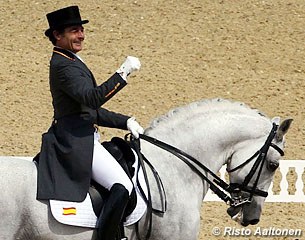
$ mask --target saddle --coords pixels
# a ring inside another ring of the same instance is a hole
[[[101,143],[105,148],[117,161],[121,166],[131,180],[134,176],[135,172],[135,168],[133,166],[135,162],[135,157],[128,143],[124,140],[118,137],[115,137],[108,141]],[[108,190],[103,187],[93,180],[91,182],[91,186],[89,190],[89,194],[91,198],[93,209],[96,215],[99,216],[103,206],[104,201],[108,196]],[[130,199],[125,211],[125,217],[129,216],[135,208],[137,203],[137,197],[136,193],[135,188],[133,188]]]
[[[102,144],[113,157],[117,160],[133,183],[134,185],[128,204],[125,210],[122,222],[120,226],[120,231],[117,236],[118,239],[123,239],[124,233],[124,226],[129,226],[135,224],[136,231],[136,235],[139,236],[138,222],[146,212],[146,222],[147,228],[146,239],[148,239],[151,233],[152,225],[152,212],[163,215],[166,211],[167,205],[165,190],[159,174],[150,162],[145,157],[141,152],[140,147],[140,142],[133,139],[129,141],[116,137],[114,137],[108,142],[103,142]],[[73,202],[57,200],[49,200],[50,209],[53,216],[58,222],[68,225],[91,228],[97,228],[97,220],[109,195],[109,191],[92,180],[90,188],[84,201],[82,202]],[[154,177],[160,191],[161,209],[153,208],[151,198],[146,170],[145,169],[144,162],[148,165]],[[39,153],[33,160],[37,166],[39,163]],[[124,136],[126,140],[128,135]]]
[[[128,142],[118,137],[114,137],[108,142],[101,143],[118,162],[122,167],[134,185],[127,207],[126,207],[124,216],[121,224],[120,229],[124,229],[123,226],[128,226],[137,222],[144,214],[147,208],[146,197],[147,199],[147,187],[144,180],[143,171],[138,160],[137,155],[132,149]],[[58,222],[69,225],[76,226],[93,228],[97,228],[97,220],[109,195],[109,191],[93,180],[91,182],[91,186],[84,201],[82,202],[72,202],[56,200],[49,200],[50,208],[53,216]],[[39,155],[34,158],[34,163],[39,164]]]

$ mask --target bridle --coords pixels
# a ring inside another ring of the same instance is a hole
[[[226,203],[233,207],[241,206],[252,201],[252,197],[255,196],[268,197],[268,192],[261,190],[257,188],[258,183],[269,148],[272,147],[283,156],[284,154],[283,150],[276,145],[272,143],[277,131],[278,127],[274,122],[273,127],[264,144],[255,154],[243,163],[236,167],[226,171],[229,173],[233,172],[241,168],[256,158],[256,160],[249,173],[245,178],[242,184],[236,183],[232,183],[228,184],[195,158],[181,150],[161,141],[147,135],[139,134],[139,138],[151,143],[173,154],[185,163],[204,181],[210,184],[210,189],[222,199]],[[149,239],[152,229],[152,212],[156,212],[159,214],[165,214],[167,207],[167,203],[165,190],[162,182],[157,172],[152,165],[141,152],[139,139],[131,138],[131,142],[139,158],[140,165],[142,166],[145,180],[148,190],[148,196],[147,198],[142,194],[148,207],[147,213],[148,217],[148,229],[144,239]],[[152,208],[151,196],[148,179],[145,168],[144,161],[150,167],[163,193],[161,193],[163,201],[161,210],[157,210]],[[258,173],[254,184],[251,188],[248,184],[258,169]],[[250,196],[242,199],[241,194],[242,191],[250,193]],[[139,233],[138,226],[136,223],[136,233],[138,238],[141,239]],[[207,176],[211,174],[212,180]],[[234,195],[233,198],[229,195],[227,193]],[[124,138],[127,139],[127,134]]]
[[[236,183],[232,183],[228,184],[219,177],[208,168],[201,163],[196,159],[190,155],[168,144],[154,138],[146,135],[140,134],[140,138],[157,146],[171,153],[180,159],[184,162],[197,174],[205,181],[210,185],[210,189],[216,194],[225,202],[229,204],[234,207],[240,206],[244,204],[252,201],[253,196],[268,197],[268,192],[261,190],[257,188],[258,183],[269,148],[271,147],[280,153],[282,157],[284,154],[283,150],[276,145],[272,143],[277,131],[278,127],[274,122],[273,127],[264,144],[254,155],[244,162],[238,166],[234,168],[226,171],[230,173],[235,171],[241,168],[256,158],[256,160],[247,176],[245,178],[242,184]],[[222,191],[223,190],[230,194],[234,193],[235,195],[241,193],[242,191],[250,193],[250,196],[243,199],[241,199],[241,196],[231,198],[231,196]],[[258,173],[255,182],[253,186],[249,186],[249,182],[258,170]],[[206,175],[210,175],[214,179],[212,180]],[[204,171],[205,173],[201,172]]]
[[[261,190],[257,188],[258,183],[269,148],[271,147],[278,151],[281,156],[285,156],[283,150],[273,143],[272,142],[276,134],[278,126],[274,122],[272,129],[267,139],[261,149],[257,151],[254,155],[244,162],[238,166],[232,169],[227,169],[227,172],[230,173],[235,171],[243,167],[249,163],[256,158],[256,160],[253,165],[250,171],[241,184],[237,183],[230,183],[230,192],[239,194],[243,191],[250,193],[250,196],[243,199],[242,200],[240,195],[234,201],[235,206],[241,205],[248,202],[251,202],[254,195],[264,197],[268,197],[268,192]],[[255,181],[253,187],[249,186],[249,182],[258,170],[258,173]]]

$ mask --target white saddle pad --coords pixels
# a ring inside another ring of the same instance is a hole
[[[59,222],[64,224],[76,226],[85,227],[96,228],[98,218],[94,212],[89,193],[87,193],[87,196],[83,202],[73,202],[54,200],[50,200],[50,206],[53,217]],[[132,178],[136,190],[137,196],[137,203],[136,207],[132,213],[127,217],[125,223],[124,221],[124,226],[128,226],[133,224],[140,220],[140,219],[144,214],[146,212],[147,206],[144,200],[141,195],[139,188],[136,182],[136,176]],[[147,187],[145,183],[142,167],[139,171],[138,179],[143,190],[147,198]],[[135,152],[134,153],[136,160],[133,166],[136,169],[138,169],[138,158]]]

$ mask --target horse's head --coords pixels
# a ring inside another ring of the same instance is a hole
[[[262,211],[263,204],[274,175],[275,171],[279,165],[279,160],[284,153],[285,134],[286,134],[293,119],[284,120],[278,127],[279,122],[279,118],[274,118],[273,128],[268,136],[245,141],[236,145],[233,150],[233,152],[227,164],[230,181],[231,191],[231,196],[234,201],[227,211],[230,216],[244,226],[257,224],[259,222]]]

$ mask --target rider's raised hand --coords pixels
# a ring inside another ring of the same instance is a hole
[[[136,118],[132,117],[127,120],[127,128],[132,134],[135,138],[139,138],[139,134],[143,134],[144,132],[144,130],[140,125],[135,119]]]
[[[116,72],[120,74],[125,81],[127,80],[127,76],[133,72],[140,69],[141,65],[140,61],[137,57],[129,56],[128,56],[125,61]]]

